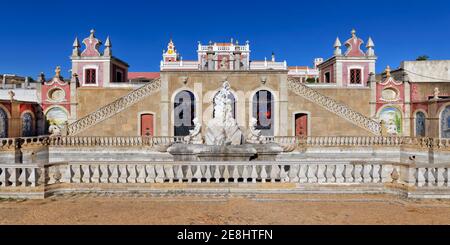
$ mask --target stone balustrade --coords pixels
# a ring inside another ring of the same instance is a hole
[[[417,166],[413,167],[414,179],[415,186],[420,187],[450,187],[450,164],[436,164],[438,165]]]
[[[41,168],[36,165],[12,164],[14,165],[0,164],[0,188],[15,187],[34,187],[38,186],[39,180],[42,174]]]
[[[294,193],[301,193],[305,190],[318,192],[339,191],[360,193],[371,192],[403,193],[414,198],[431,197],[450,198],[450,164],[415,165],[387,162],[299,162],[293,161],[271,162],[169,162],[77,162],[48,164],[44,166],[18,164],[14,165],[0,165],[0,197],[6,196],[12,191],[19,192],[27,189],[29,193],[42,192],[40,198],[59,192],[76,191],[80,188],[89,187],[89,191],[114,191],[119,187],[124,189],[128,185],[138,187],[143,190],[162,191],[166,188],[182,191],[186,188],[193,190],[206,190],[211,187],[211,191],[229,190],[227,188],[237,188],[241,191],[266,191],[270,189],[271,192],[286,191]],[[96,186],[96,189],[91,189],[89,185]],[[272,184],[265,188],[264,183]],[[33,189],[46,186],[50,188]]]
[[[18,138],[0,138],[0,150],[8,150],[15,149],[17,142]]]
[[[423,138],[405,137],[360,136],[312,136],[308,137],[288,136],[264,137],[264,142],[269,143],[273,142],[283,145],[292,145],[308,147],[325,147],[356,146],[385,146],[389,147],[408,146],[424,148],[450,149],[450,139]],[[124,146],[122,147],[145,146],[170,145],[174,143],[185,143],[184,137],[166,136],[140,137],[126,136],[122,137],[110,136],[64,136],[54,137],[43,136],[39,137],[15,138],[4,138],[0,139],[0,150],[13,149],[19,141],[22,147],[31,146],[48,145],[56,147],[68,147],[74,146],[78,147],[97,146]]]
[[[193,162],[123,163],[112,162],[108,163],[100,162],[96,163],[74,162],[63,167],[59,165],[49,168],[49,184],[58,183],[141,183],[172,183],[176,182],[199,183],[261,183],[270,182],[274,183],[337,184],[354,183],[358,184],[369,183],[375,184],[382,183],[392,183],[393,171],[399,171],[392,164],[376,163],[321,163],[299,164],[288,162],[210,162]]]
[[[282,136],[278,137],[265,137],[265,142],[274,142],[283,145],[295,145],[308,147],[330,147],[337,146],[335,147],[344,146],[387,146],[391,147],[406,146],[413,146],[423,148],[446,148],[450,149],[450,139],[419,138],[409,137],[393,137],[371,136],[317,136],[309,137],[287,136]]]
[[[53,137],[49,138],[49,145],[57,147],[72,147],[70,146],[80,147],[99,146],[106,147],[110,146],[125,147],[151,146],[164,145],[169,145],[175,143],[182,143],[185,139],[182,137],[162,137],[164,136],[156,137],[124,137],[94,136],[64,136],[60,137]]]

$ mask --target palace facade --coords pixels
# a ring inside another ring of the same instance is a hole
[[[329,59],[315,58],[313,67],[301,66],[289,66],[287,61],[278,61],[273,53],[271,59],[253,60],[251,47],[248,41],[243,44],[233,40],[224,43],[210,42],[206,44],[197,43],[197,60],[183,60],[172,39],[163,53],[159,72],[129,72],[129,64],[113,55],[112,42],[108,36],[104,44],[96,37],[94,30],[81,42],[75,38],[71,57],[72,77],[64,80],[57,68],[54,78],[48,79],[42,73],[36,82],[27,80],[22,87],[9,86],[4,75],[0,97],[0,138],[53,134],[61,134],[85,136],[187,136],[194,126],[193,121],[197,117],[203,126],[213,118],[213,101],[224,81],[228,81],[231,87],[234,116],[243,132],[247,130],[252,117],[257,120],[257,128],[266,136],[359,136],[382,135],[450,138],[450,61],[404,61],[398,69],[392,70],[388,67],[384,73],[376,75],[376,57],[374,41],[369,36],[366,43],[353,30],[350,37],[342,44],[338,37],[334,44],[334,51]]]

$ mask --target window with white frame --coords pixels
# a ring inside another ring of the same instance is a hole
[[[85,69],[84,84],[93,85],[97,83],[97,69],[93,68],[87,68]]]
[[[362,73],[361,69],[351,69],[350,72],[350,84],[362,84]]]

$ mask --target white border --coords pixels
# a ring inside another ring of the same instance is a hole
[[[365,70],[364,66],[350,65],[352,66],[347,66],[347,86],[350,87],[364,87],[365,75]],[[360,69],[361,71],[361,83],[359,84],[351,84],[351,73],[349,72],[354,69]]]

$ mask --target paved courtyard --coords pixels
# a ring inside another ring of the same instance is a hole
[[[387,195],[249,195],[245,196],[225,195],[144,195],[137,194],[117,195],[98,195],[81,194],[52,197],[44,200],[22,200],[0,199],[0,224],[450,224],[450,200],[407,200]]]

